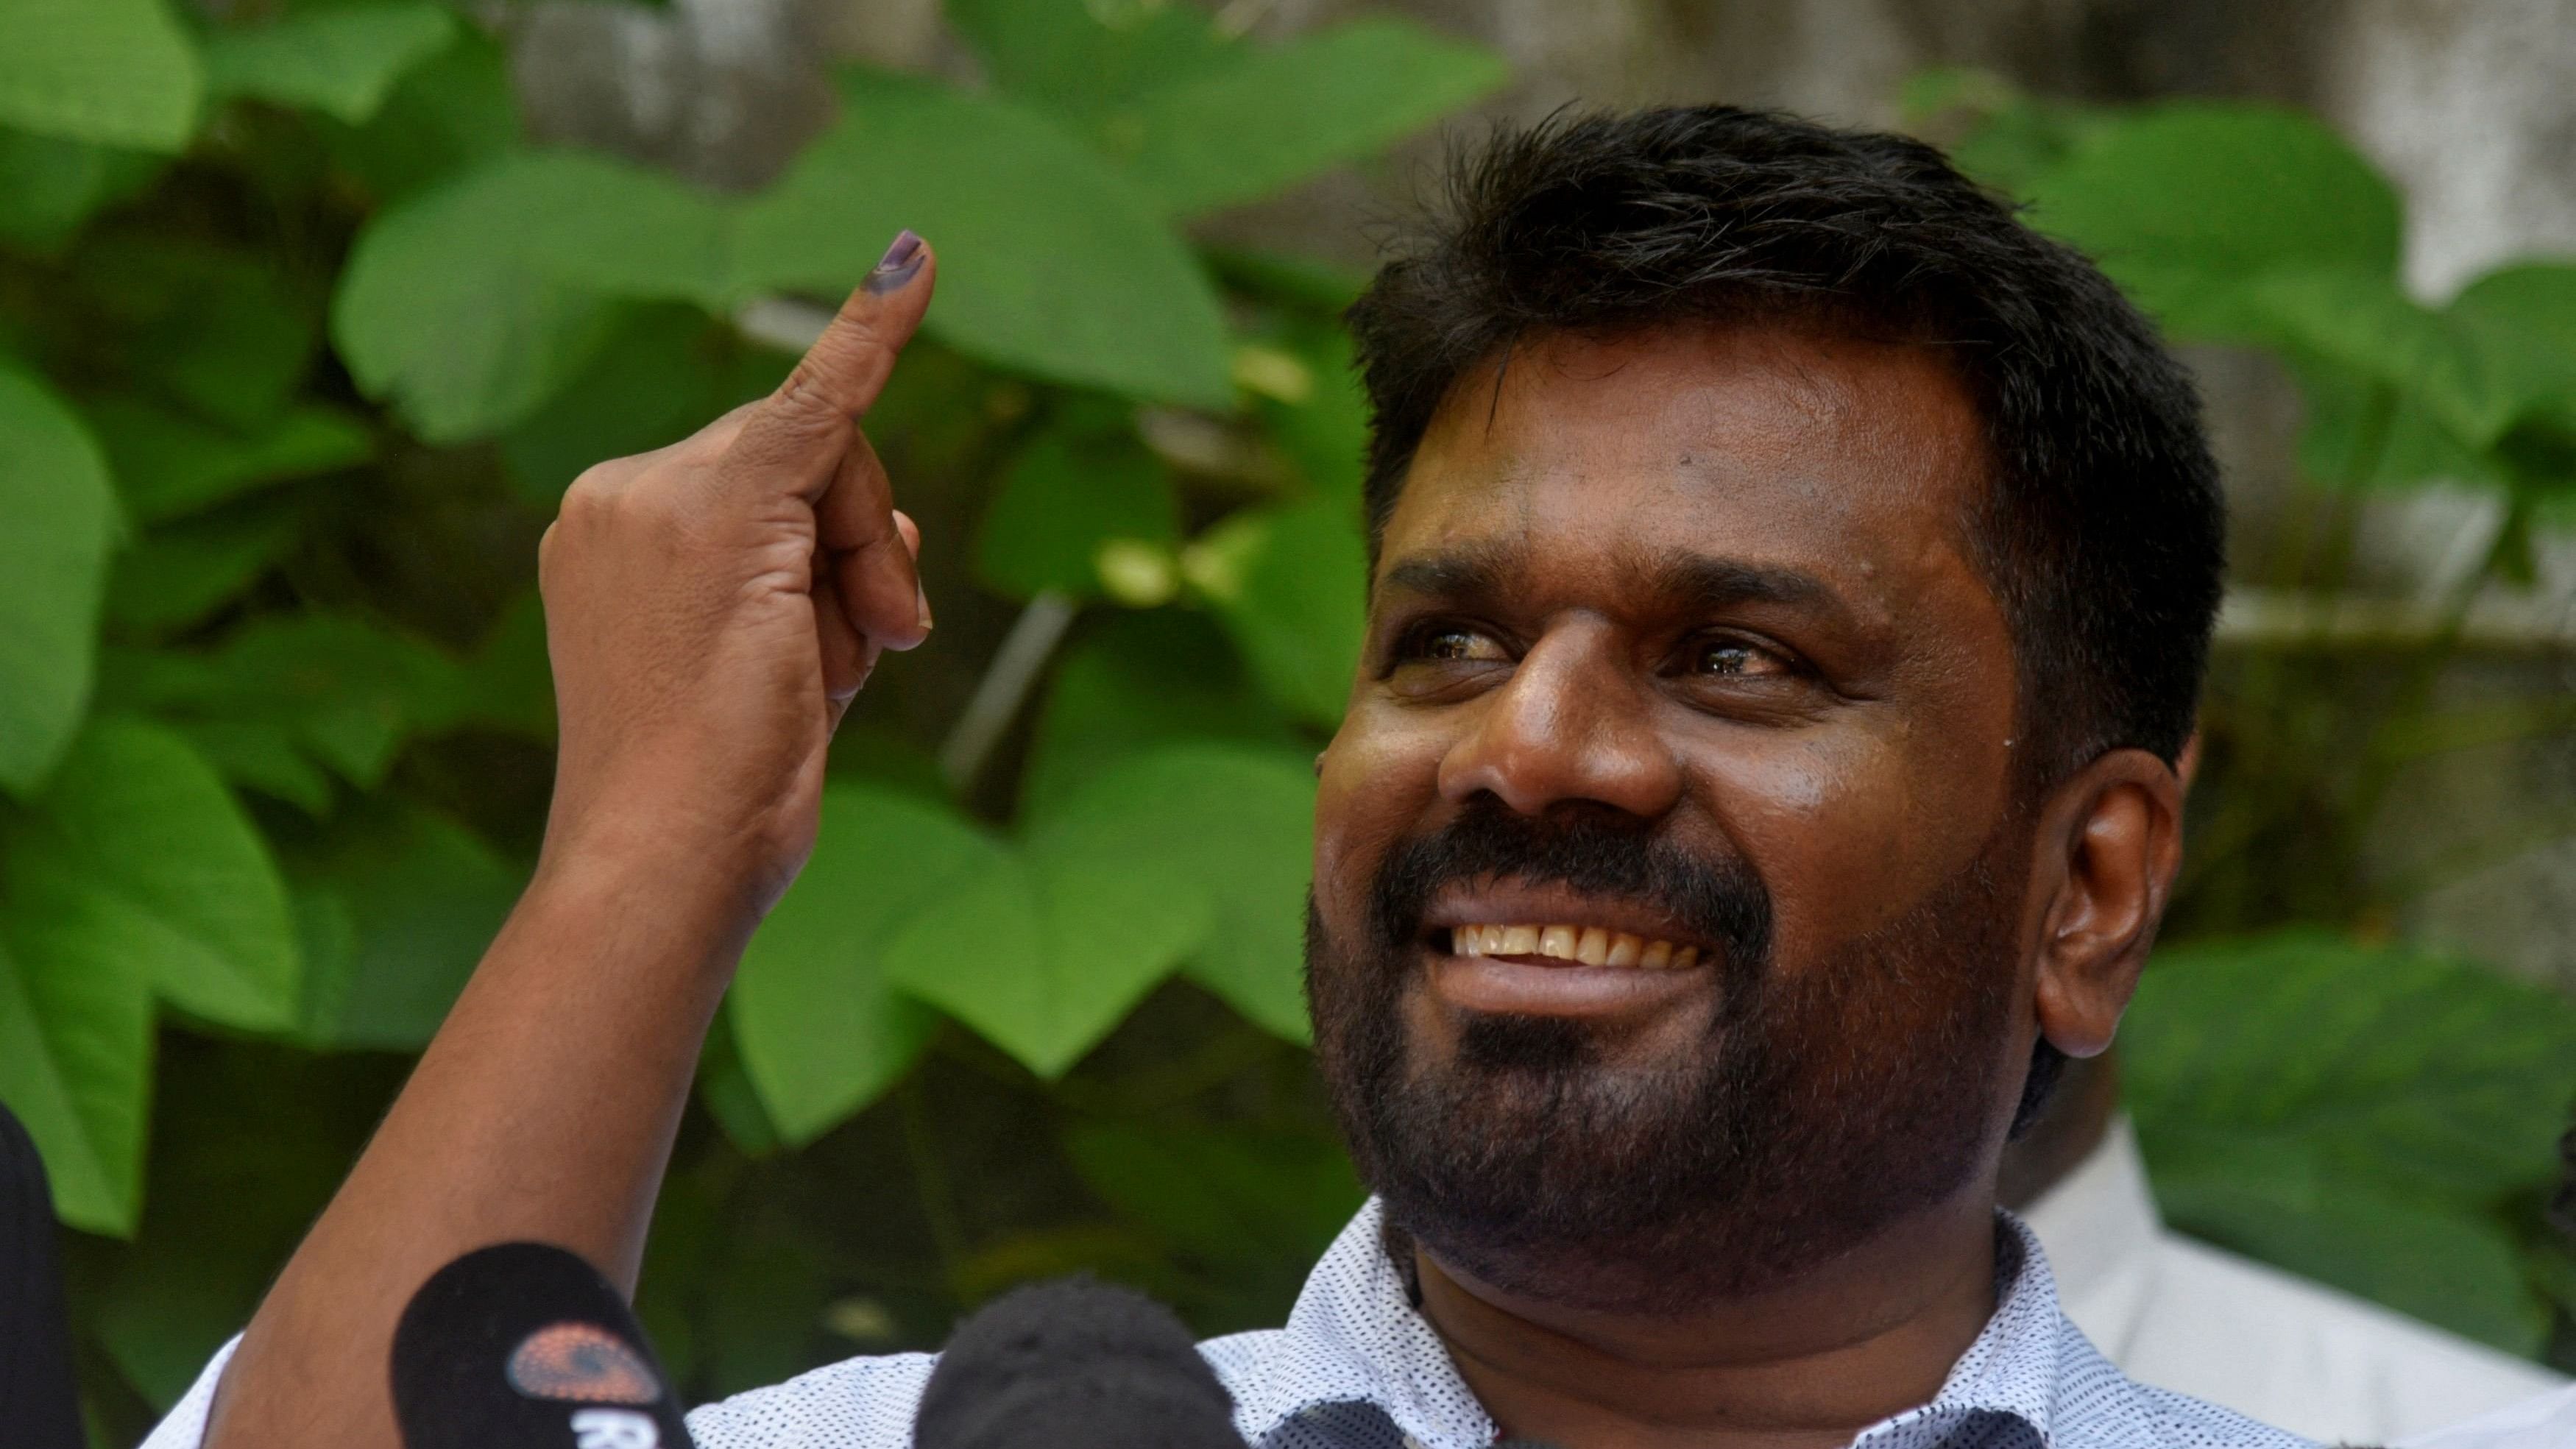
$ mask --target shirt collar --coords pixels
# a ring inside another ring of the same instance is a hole
[[[1320,1258],[1262,1369],[1236,1380],[1237,1426],[1257,1445],[1291,1415],[1317,1404],[1357,1400],[1377,1404],[1422,1449],[1482,1449],[1493,1442],[1496,1428],[1458,1374],[1443,1342],[1411,1302],[1405,1279],[1385,1252],[1383,1206],[1373,1196]],[[1980,1419],[2023,1425],[2023,1441],[2044,1446],[2118,1446],[2137,1442],[2131,1426],[2154,1417],[2130,1381],[2098,1353],[2061,1315],[2051,1272],[2036,1237],[2016,1217],[1997,1211],[1997,1308],[1932,1400],[1862,1431],[1854,1449],[1919,1449],[1987,1436],[1961,1433]]]
[[[1443,1341],[1412,1304],[1406,1279],[1385,1252],[1383,1205],[1372,1195],[1318,1262],[1273,1346],[1270,1370],[1237,1387],[1237,1426],[1251,1443],[1258,1444],[1292,1414],[1315,1404],[1362,1399],[1383,1408],[1400,1429],[1426,1449],[1481,1449],[1495,1440],[1495,1426],[1457,1372]]]

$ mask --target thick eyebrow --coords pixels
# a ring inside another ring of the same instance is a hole
[[[1748,603],[1766,603],[1787,606],[1822,607],[1838,613],[1846,611],[1841,595],[1819,576],[1796,568],[1756,564],[1678,551],[1663,557],[1648,571],[1655,591],[1666,598],[1689,603],[1706,612]]]
[[[1471,544],[1444,552],[1413,555],[1389,565],[1377,583],[1381,587],[1438,599],[1464,600],[1492,597],[1505,591],[1507,580],[1522,571],[1525,559],[1518,547],[1493,544]]]
[[[1842,602],[1836,590],[1817,575],[1798,569],[1675,551],[1635,569],[1651,595],[1708,612],[1750,602],[1840,609]],[[1380,582],[1381,586],[1433,598],[1462,599],[1491,597],[1509,593],[1526,560],[1519,548],[1508,545],[1470,544],[1447,551],[1410,556],[1388,565]]]

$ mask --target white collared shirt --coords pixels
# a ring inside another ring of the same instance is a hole
[[[2066,1315],[2130,1377],[2218,1403],[2318,1440],[2383,1446],[2559,1387],[2567,1380],[2535,1365],[2347,1294],[2172,1233],[2159,1218],[2131,1124],[2122,1116],[2084,1161],[2027,1210],[2025,1220],[2047,1250]]]
[[[1487,1449],[1496,1428],[1459,1375],[1435,1329],[1414,1309],[1405,1279],[1384,1250],[1380,1206],[1372,1199],[1348,1225],[1316,1266],[1284,1327],[1209,1340],[1201,1350],[1235,1400],[1237,1429],[1262,1449]],[[2222,1408],[2133,1382],[2099,1354],[2059,1310],[2052,1275],[2037,1241],[2009,1214],[1998,1214],[1998,1308],[1931,1401],[1866,1429],[1853,1440],[1855,1449],[2305,1449],[2305,1441]],[[700,1449],[904,1449],[933,1357],[917,1353],[852,1359],[698,1409],[687,1420]],[[142,1449],[197,1449],[213,1390],[232,1349],[227,1345]]]

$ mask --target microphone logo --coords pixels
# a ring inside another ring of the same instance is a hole
[[[629,1410],[619,1409],[585,1409],[573,1413],[570,1423],[576,1437],[576,1449],[660,1449],[659,1431],[651,1417]]]
[[[506,1364],[507,1379],[518,1392],[530,1398],[568,1402],[642,1405],[654,1403],[663,1396],[662,1388],[644,1357],[619,1337],[592,1323],[570,1320],[541,1328],[528,1336],[511,1354]],[[595,1449],[628,1449],[626,1441],[603,1437]],[[639,1415],[624,1415],[644,1424],[649,1432],[650,1420]],[[587,1437],[582,1449],[595,1448]],[[574,1416],[577,1429],[583,1416]]]

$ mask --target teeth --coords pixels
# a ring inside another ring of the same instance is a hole
[[[1595,966],[1628,967],[1651,970],[1686,969],[1698,963],[1699,948],[1610,931],[1605,928],[1561,923],[1538,924],[1466,924],[1451,928],[1451,953],[1462,957],[1507,956],[1535,956]]]

